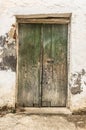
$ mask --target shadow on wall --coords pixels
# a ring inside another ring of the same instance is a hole
[[[11,27],[10,31],[4,35],[0,36],[0,70],[7,70],[11,69],[12,71],[16,71],[16,28],[14,24],[11,26]]]

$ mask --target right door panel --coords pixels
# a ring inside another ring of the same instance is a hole
[[[60,106],[66,106],[67,90],[67,39],[68,33],[67,35],[68,30],[68,26],[66,25],[45,25],[47,24],[43,25],[43,73],[42,90],[42,106],[53,106],[51,107]]]

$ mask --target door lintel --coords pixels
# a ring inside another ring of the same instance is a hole
[[[26,15],[15,15],[17,23],[37,23],[42,24],[40,23],[53,24],[68,24],[70,22],[71,14],[72,13],[59,13],[57,14],[40,14]]]

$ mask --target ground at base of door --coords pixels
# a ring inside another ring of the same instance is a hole
[[[86,130],[86,115],[74,115],[70,114],[66,115],[52,115],[54,114],[50,115],[49,114],[44,115],[30,114],[26,113],[26,114],[22,112],[23,113],[10,113],[5,115],[1,115],[0,120],[0,130]]]

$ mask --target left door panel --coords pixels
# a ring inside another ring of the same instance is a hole
[[[19,24],[19,43],[18,60],[18,97],[18,102],[19,106],[27,107],[28,106],[38,106],[39,102],[40,102],[39,99],[40,83],[40,52],[41,33],[41,26],[36,24]]]

